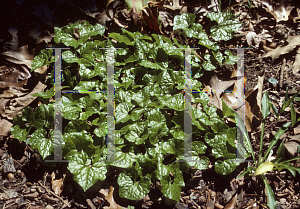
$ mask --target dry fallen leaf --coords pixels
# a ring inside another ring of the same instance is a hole
[[[298,35],[296,36],[289,36],[287,39],[287,41],[289,44],[285,46],[279,46],[275,49],[273,51],[269,52],[262,57],[272,57],[272,59],[273,61],[277,59],[280,55],[286,54],[290,52],[296,48],[296,47],[300,45],[300,36]]]
[[[122,207],[115,202],[113,196],[114,188],[115,187],[111,186],[110,185],[109,192],[105,197],[105,198],[110,205],[111,206],[104,206],[103,209],[122,209]]]
[[[65,173],[64,176],[64,177],[58,180],[55,180],[55,174],[56,173],[52,172],[51,177],[52,181],[51,179],[52,188],[55,194],[60,195],[62,191],[64,178],[65,177]]]
[[[1,53],[1,54],[6,60],[15,64],[17,64],[22,65],[22,64],[26,65],[30,70],[31,68],[31,64],[33,60],[34,56],[34,51],[30,51],[29,53],[28,46],[26,45],[17,49],[8,51]],[[30,72],[27,70],[26,72],[29,77],[28,78],[31,76]]]
[[[298,73],[300,69],[300,48],[298,48],[294,63],[293,62],[292,70],[294,75],[298,74]]]
[[[285,1],[279,1],[281,2],[277,5],[272,4],[269,0],[261,0],[263,8],[273,16],[276,20],[276,22],[285,21],[287,21],[294,6],[285,6]]]
[[[19,114],[23,114],[20,112],[34,100],[37,98],[30,95],[37,93],[38,92],[43,92],[47,85],[43,84],[40,80],[33,90],[29,93],[22,97],[15,98],[10,100],[8,105],[6,105],[6,107],[5,112],[1,114],[2,116],[7,118],[11,120],[17,115]]]
[[[5,136],[7,136],[10,132],[10,130],[13,124],[8,121],[9,120],[3,119],[1,120],[0,121],[0,127],[1,127],[0,131],[0,135]]]
[[[256,86],[252,89],[247,91],[245,91],[245,109],[242,108],[238,109],[237,113],[239,114],[241,118],[245,118],[245,124],[248,132],[250,132],[253,128],[259,124],[262,117],[261,108],[261,104],[262,92],[264,76],[264,71],[262,71],[262,73],[258,75],[258,82]]]
[[[232,200],[228,203],[227,204],[224,209],[235,209],[236,208],[237,198],[238,195],[236,194],[234,198],[232,198]]]
[[[248,32],[247,36],[246,34],[246,39],[249,46],[252,47],[250,46],[258,47],[261,41],[261,37],[254,32],[250,31],[252,32]]]
[[[210,81],[211,90],[213,93],[212,95],[210,92],[209,103],[212,104],[218,108],[221,109],[222,105],[221,94],[222,94],[224,90],[226,90],[236,82],[236,79],[234,79],[227,81],[223,81],[219,80],[217,76],[216,75],[212,77]],[[209,88],[208,86],[205,88]],[[228,95],[227,98],[228,100]]]

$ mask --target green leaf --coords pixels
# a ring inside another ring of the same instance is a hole
[[[262,161],[263,162],[264,162],[270,151],[273,147],[276,143],[277,145],[277,143],[279,139],[284,133],[288,128],[290,126],[291,122],[287,122],[289,123],[286,123],[283,125],[282,126],[275,134],[274,138],[270,143],[268,148]]]
[[[37,129],[49,128],[53,127],[54,123],[54,110],[53,105],[49,104],[50,105],[41,104],[34,112],[34,117],[33,126]]]
[[[26,129],[19,128],[21,127],[19,125],[15,125],[11,127],[11,133],[13,136],[14,137],[22,141],[26,141],[26,140],[28,133]]]
[[[296,122],[296,114],[295,109],[293,103],[293,102],[290,103],[291,109],[291,116],[292,126],[293,128]]]
[[[65,133],[64,136],[65,141],[64,152],[67,153],[71,152],[73,150],[82,150],[86,153],[90,155],[93,154],[93,140],[91,136],[85,131],[81,131],[83,132],[73,132]]]
[[[278,119],[279,115],[278,111],[274,104],[270,101],[268,102],[273,111],[273,114],[274,112]]]
[[[32,62],[31,67],[31,71],[32,71],[43,66],[48,65],[55,62],[55,59],[53,55],[53,50],[51,49],[44,49],[40,51],[40,53],[36,56],[35,56],[33,61]]]
[[[30,144],[31,148],[34,149],[38,149],[40,154],[43,158],[44,159],[48,156],[53,152],[53,136],[54,132],[55,131],[51,130],[50,135],[52,137],[48,138],[47,136],[47,138],[45,137],[47,133],[45,130],[39,129],[37,130],[36,130],[31,134],[30,138],[27,139],[26,144]]]
[[[208,39],[208,36],[207,39],[200,39],[198,43],[199,44],[203,46],[207,47],[207,48],[215,51],[219,49],[219,46],[217,45],[218,44]]]
[[[226,102],[224,102],[223,98],[222,101],[222,105],[223,113],[224,117],[234,119],[232,120],[236,121],[236,115],[237,115],[236,111],[235,111],[226,104]]]
[[[125,153],[121,151],[116,150],[115,155],[115,161],[111,163],[110,164],[110,165],[122,168],[126,168],[131,167],[133,163],[135,160],[135,154],[131,152]]]
[[[114,39],[120,43],[125,43],[127,45],[133,45],[135,44],[126,37],[128,36],[117,34],[119,33],[109,33],[108,37],[109,35],[109,37]]]
[[[166,197],[172,200],[174,200],[178,202],[180,201],[180,194],[182,187],[184,187],[185,186],[182,173],[179,169],[178,166],[178,164],[172,164],[168,166],[167,165],[167,170],[165,170],[161,179],[161,184],[162,186],[161,191],[164,195]]]
[[[207,147],[203,142],[199,141],[193,141],[192,144],[193,150],[196,151],[197,154],[204,154],[207,148]]]
[[[55,93],[54,92],[54,87],[51,87],[50,89],[45,92],[38,92],[34,94],[32,94],[32,96],[37,97],[47,98],[54,97]]]
[[[144,67],[158,70],[161,69],[159,70],[164,70],[165,68],[160,65],[161,64],[151,62],[151,61],[146,60],[142,60],[139,64]]]
[[[282,141],[277,151],[276,158],[276,162],[277,160],[280,161],[284,155],[285,151],[285,149],[284,142]]]
[[[213,54],[215,58],[219,63],[220,64],[224,63],[223,62],[224,57],[223,56],[221,52],[220,51],[216,51],[218,52],[216,53],[212,51]]]
[[[77,132],[88,131],[90,128],[87,122],[85,121],[77,120],[73,120],[71,121],[67,124],[67,125],[64,130],[64,132],[68,133],[71,132]]]
[[[107,132],[107,125],[106,123],[102,123],[98,126],[100,127],[95,128],[94,132],[96,136],[101,137],[102,137],[106,136]]]
[[[244,122],[241,117],[237,114],[236,116],[237,122],[237,130],[239,134],[242,134],[244,141],[244,145],[247,151],[247,152],[251,154],[254,162],[256,162],[255,159],[255,157],[252,145],[246,128],[245,127]]]
[[[233,64],[237,63],[238,59],[239,59],[238,57],[233,55],[231,51],[232,50],[227,49],[229,50],[227,50],[223,53],[227,55],[226,57],[225,55],[225,64],[230,65],[235,65]]]
[[[216,147],[223,146],[227,145],[226,144],[227,139],[226,141],[227,134],[220,134],[206,133],[205,136],[205,142],[211,146],[212,147]]]
[[[141,122],[137,123],[135,123],[131,125],[128,125],[129,127],[128,133],[125,136],[125,137],[129,142],[133,142],[138,145],[141,144],[143,144],[148,137],[148,133],[146,128],[146,124]]]
[[[147,6],[148,0],[137,0],[133,1],[129,0],[125,0],[126,6],[127,4],[128,11],[129,11],[133,10],[135,13],[135,10],[139,12],[140,13],[142,12],[142,8],[145,6]]]
[[[204,61],[202,65],[203,68],[207,71],[212,71],[216,69],[216,66],[213,65],[211,59],[211,55],[206,54],[204,57],[205,60],[208,60],[206,61]]]
[[[120,188],[120,197],[125,198],[132,200],[138,200],[146,196],[150,191],[150,187],[151,183],[150,176],[149,174],[140,178],[141,179],[137,182],[132,180],[130,175],[128,173],[124,172],[123,172],[121,173],[120,173],[117,180]]]
[[[82,150],[79,152],[74,152],[71,157],[68,157],[69,162],[68,169],[74,176],[74,180],[83,188],[84,192],[92,186],[99,180],[103,181],[104,179],[105,181],[107,171],[106,164],[98,158],[96,156],[93,160],[89,159],[87,154]]]
[[[251,171],[255,171],[256,168],[252,167],[247,167],[240,175],[235,178],[238,179],[247,174],[251,172]]]
[[[206,15],[213,21],[215,21],[219,24],[216,26],[216,25],[211,28],[211,34],[212,38],[216,41],[224,40],[225,41],[232,39],[234,35],[234,32],[238,30],[242,25],[234,16],[235,15],[228,13],[224,12],[214,13],[216,12],[211,12]]]
[[[287,88],[286,96],[284,101],[283,106],[280,112],[282,113],[286,107],[288,107],[292,101],[293,101],[295,97],[298,97],[296,96],[300,93],[300,89],[296,94],[294,94],[292,98],[291,98],[286,102],[287,99],[288,87]]]
[[[184,109],[184,99],[183,94],[176,94],[172,96],[170,95],[166,95],[162,96],[161,100],[159,101],[163,102],[161,103],[168,107],[177,111],[183,111]]]
[[[79,115],[79,113],[83,110],[79,107],[75,106],[64,105],[62,106],[62,110],[63,114],[62,115],[65,119],[72,120],[78,119]]]
[[[197,169],[202,170],[206,170],[208,168],[209,164],[209,162],[210,162],[208,157],[204,156],[203,156],[199,158],[198,156],[192,155],[194,156],[191,156],[190,160],[187,161],[188,165],[191,166],[195,167]]]
[[[62,58],[65,62],[70,63],[80,63],[80,58],[79,58],[76,56],[76,52],[69,50],[62,52]]]
[[[194,23],[195,21],[195,15],[193,14],[181,14],[183,15],[179,15],[175,16],[174,21],[173,31],[179,29],[181,29],[185,31],[187,36],[190,38],[207,39],[208,39],[207,35],[205,31],[202,31],[202,25],[198,23]]]
[[[238,159],[227,159],[223,161],[217,160],[219,161],[215,162],[215,169],[216,173],[217,173],[221,175],[227,175],[231,173],[235,170],[236,166],[240,163],[236,160]]]
[[[274,193],[272,189],[268,183],[265,177],[263,176],[262,175],[265,186],[266,190],[266,193],[268,197],[268,201],[267,205],[268,205],[270,209],[276,209],[277,207],[276,199]]]

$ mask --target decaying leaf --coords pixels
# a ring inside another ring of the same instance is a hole
[[[4,43],[3,49],[7,51],[12,50],[14,50],[18,48],[19,42],[17,32],[18,34],[18,30],[14,28],[10,28],[9,30],[8,28],[8,32],[11,34],[12,38],[11,40]]]
[[[232,200],[228,203],[227,204],[224,209],[235,209],[236,208],[237,200],[237,195],[238,197],[237,193],[233,199],[232,197]]]
[[[35,52],[29,52],[27,44],[17,49],[8,51],[1,53],[1,54],[5,59],[6,60],[12,63],[20,65],[26,65],[30,70],[31,68],[31,64],[33,60],[34,56],[33,53]],[[27,78],[30,78],[31,76],[30,72],[25,68],[27,67],[23,67],[23,69],[25,72],[27,76]]]
[[[246,39],[249,46],[252,47],[250,46],[258,47],[261,41],[261,37],[254,32],[250,31],[252,32],[250,32],[246,35]]]
[[[285,1],[279,1],[281,2],[277,5],[272,4],[269,0],[263,0],[261,1],[263,6],[266,10],[268,12],[275,18],[277,22],[283,21],[287,21],[291,12],[294,7],[295,6],[285,6]]]
[[[60,195],[62,191],[64,178],[65,176],[65,173],[63,177],[63,178],[61,178],[57,180],[55,180],[55,174],[53,171],[51,175],[51,180],[52,188],[55,193],[55,194]]]
[[[299,134],[297,135],[292,136],[288,137],[291,139],[283,145],[285,146],[285,147],[288,153],[292,156],[297,156],[297,148],[300,144],[300,136]]]
[[[245,110],[242,108],[238,109],[237,113],[238,113],[243,119],[245,115],[245,122],[248,133],[249,132],[259,123],[262,117],[261,110],[261,104],[262,92],[264,76],[264,70],[262,73],[258,75],[258,82],[256,86],[252,89],[247,91],[245,91]],[[256,123],[255,125],[254,123],[254,119]]]
[[[277,59],[280,55],[286,54],[290,52],[296,48],[296,47],[300,45],[300,36],[298,35],[296,36],[291,36],[287,38],[287,41],[289,44],[285,46],[279,46],[275,49],[273,51],[269,52],[262,57],[272,57],[272,59],[273,61]]]
[[[294,75],[298,74],[298,73],[300,69],[300,48],[298,48],[296,58],[295,56],[295,60],[293,64],[292,69]]]
[[[128,14],[132,17],[135,24],[136,26],[139,21],[140,21],[141,15],[141,14],[143,7],[147,6],[148,2],[148,0],[125,0],[125,2],[127,6],[129,12]]]
[[[44,91],[47,85],[43,84],[40,80],[39,82],[31,92],[22,97],[20,97],[10,100],[8,105],[3,114],[1,114],[2,116],[11,120],[17,115],[22,113],[20,112],[34,100],[37,98],[30,95]]]
[[[226,90],[236,82],[236,79],[234,79],[227,81],[223,81],[219,80],[217,76],[216,75],[212,77],[210,83],[212,93],[209,99],[209,103],[212,104],[218,108],[221,109],[222,104],[221,95],[222,94],[224,90]]]
[[[10,130],[13,124],[8,121],[9,120],[3,119],[1,120],[0,121],[0,127],[1,127],[0,131],[0,135],[3,136],[7,136],[10,132]]]
[[[114,188],[115,187],[111,186],[110,185],[109,192],[105,197],[105,198],[110,205],[111,206],[105,206],[102,208],[107,209],[121,209],[122,207],[115,202],[113,196]]]
[[[144,7],[142,10],[142,14],[143,18],[146,23],[147,26],[153,30],[158,32],[161,33],[159,26],[158,20],[159,14],[157,8],[161,8],[162,6],[163,1],[161,2],[149,2],[148,7]]]

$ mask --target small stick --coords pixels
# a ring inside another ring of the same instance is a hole
[[[71,206],[66,202],[59,196],[55,194],[55,193],[50,190],[45,186],[40,183],[40,181],[37,182],[47,191],[47,192],[52,194],[53,195],[58,198],[65,204],[70,208]]]
[[[283,58],[283,62],[281,68],[280,76],[279,87],[282,88],[283,79],[283,75],[286,65],[286,58]]]

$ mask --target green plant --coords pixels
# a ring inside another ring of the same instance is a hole
[[[252,0],[248,0],[247,3],[249,3],[244,5],[250,10],[248,11],[250,11],[252,7],[253,3],[252,4]]]
[[[263,156],[263,143],[265,127],[265,121],[270,113],[270,107],[275,108],[271,102],[269,96],[267,92],[264,92],[262,99],[262,112],[263,116],[261,132],[260,145],[259,158],[255,161],[255,156],[253,150],[247,131],[243,125],[239,125],[240,130],[244,133],[246,150],[251,154],[255,165],[255,167],[249,167],[240,175],[236,178],[239,178],[247,174],[248,175],[255,170],[254,174],[255,176],[260,175],[262,178],[265,185],[268,198],[268,206],[272,209],[277,207],[276,201],[274,193],[263,174],[268,171],[276,170],[280,171],[284,169],[288,169],[295,178],[296,172],[300,173],[300,168],[292,166],[290,162],[297,159],[300,159],[300,156],[296,157],[286,160],[282,160],[285,152],[284,142],[281,142],[277,151],[276,158],[277,159],[271,160],[272,151],[273,147],[277,144],[280,138],[288,128],[291,124],[291,122],[285,123],[275,134],[274,138],[270,143],[267,150]],[[238,120],[238,124],[244,124],[241,118],[237,115]],[[284,104],[287,105],[290,101],[290,100]]]
[[[85,191],[95,184],[98,180],[103,181],[110,175],[113,170],[117,170],[121,197],[134,200],[144,197],[150,190],[151,184],[163,193],[165,202],[180,201],[180,191],[185,185],[182,174],[190,165],[198,169],[207,169],[209,164],[213,164],[216,172],[223,175],[231,174],[241,162],[236,160],[235,128],[230,128],[225,122],[227,117],[234,117],[231,109],[224,104],[225,114],[218,112],[216,107],[208,105],[208,96],[204,93],[192,93],[192,104],[196,103],[201,105],[201,109],[192,108],[192,150],[189,154],[193,161],[178,162],[185,159],[184,146],[184,125],[182,120],[184,112],[184,66],[185,57],[183,51],[177,48],[187,47],[160,35],[155,34],[149,35],[123,30],[121,34],[115,33],[109,33],[107,38],[102,37],[106,29],[100,25],[91,26],[88,22],[81,22],[55,29],[54,41],[58,44],[62,43],[71,48],[62,53],[63,67],[62,85],[73,90],[103,90],[107,89],[106,52],[100,48],[122,48],[115,51],[115,162],[106,162],[106,144],[105,139],[107,127],[106,114],[106,95],[102,93],[78,94],[63,94],[62,101],[63,132],[63,157],[69,160],[68,168],[78,183]],[[47,99],[54,96],[53,70],[48,78],[51,84],[46,92],[34,94],[43,99],[44,104],[33,110],[29,107],[25,108],[22,116],[17,116],[14,120],[14,125],[11,129],[13,136],[38,149],[44,159],[50,158],[53,153],[53,119],[53,103]],[[193,76],[192,84],[194,90],[202,91],[202,84],[197,79],[201,77],[205,71],[215,70],[217,64],[236,64],[237,58],[228,50],[222,55],[215,41],[210,40],[200,24],[194,23],[195,15],[183,15],[175,17],[174,30],[180,28],[190,37],[199,40],[199,44],[209,49],[211,54],[200,55],[196,53],[191,55]],[[217,20],[218,25],[212,27],[212,39],[217,40],[229,40],[238,23],[229,15],[225,13],[208,15],[213,20]],[[52,53],[45,49],[34,60],[32,64],[32,70],[54,61]],[[219,16],[223,14],[223,21],[218,21]],[[161,182],[159,186],[155,186],[157,181]],[[222,33],[218,34],[219,29]]]
[[[286,89],[285,99],[283,101],[282,107],[280,109],[280,113],[278,113],[278,112],[274,105],[272,103],[272,106],[271,106],[275,113],[277,117],[278,118],[281,112],[282,113],[283,113],[286,107],[287,108],[290,104],[291,112],[291,116],[292,126],[293,128],[296,123],[296,122],[300,121],[300,118],[296,119],[296,114],[295,109],[293,103],[293,102],[297,97],[297,96],[300,92],[300,90],[295,94],[288,100],[288,86]]]

